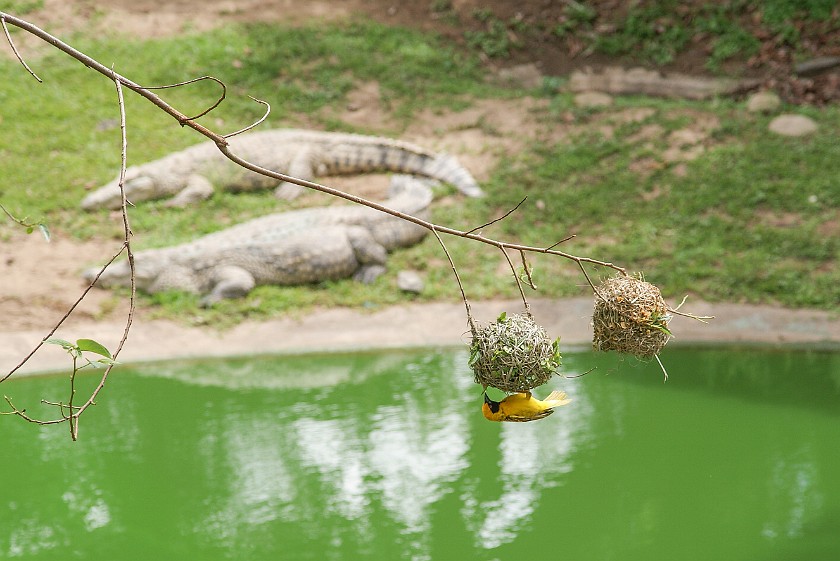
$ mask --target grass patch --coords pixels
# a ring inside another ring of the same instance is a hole
[[[489,58],[505,58],[510,56],[512,50],[521,46],[516,37],[516,33],[527,32],[527,26],[514,19],[506,22],[494,15],[490,9],[476,9],[473,13],[473,18],[482,24],[483,29],[465,32],[465,38],[469,47],[481,52]]]

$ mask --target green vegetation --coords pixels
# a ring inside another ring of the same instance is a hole
[[[812,25],[816,22],[825,22],[831,19],[833,11],[837,8],[836,0],[767,0],[763,3],[762,21],[771,30],[780,37],[789,45],[796,45],[800,37],[800,33],[794,22],[804,20],[807,24]]]
[[[676,53],[683,49],[691,37],[691,32],[682,22],[673,9],[677,2],[668,2],[669,6],[663,6],[658,3],[650,6],[635,6],[630,9],[626,17],[615,33],[600,35],[595,42],[596,49],[608,55],[620,55],[635,53],[645,59],[661,65],[672,61]]]
[[[621,98],[615,108],[572,111],[569,98],[546,90],[529,92],[485,84],[477,61],[431,36],[365,22],[343,27],[326,26],[292,29],[264,26],[232,27],[206,34],[145,42],[73,40],[77,47],[147,86],[172,83],[203,74],[214,74],[230,86],[225,104],[203,120],[216,130],[231,131],[257,118],[263,110],[245,94],[270,101],[273,109],[268,126],[306,126],[312,123],[352,130],[333,116],[355,84],[376,80],[395,123],[407,123],[420,109],[465,109],[475,99],[530,95],[551,97],[550,108],[539,118],[565,127],[571,114],[577,133],[562,141],[536,143],[502,161],[486,184],[487,198],[434,206],[436,222],[470,230],[529,198],[513,218],[487,228],[486,235],[545,246],[573,233],[579,237],[560,246],[564,251],[610,261],[643,272],[672,302],[688,292],[703,298],[833,308],[840,299],[837,168],[840,148],[831,132],[840,128],[840,108],[806,109],[821,122],[820,132],[808,138],[792,140],[766,134],[768,118],[747,114],[739,103],[724,101],[697,103],[656,101],[643,98]],[[107,212],[84,214],[76,209],[86,190],[113,178],[119,165],[116,96],[110,83],[61,55],[28,61],[45,82],[39,85],[13,61],[0,61],[3,142],[0,146],[0,201],[13,217],[41,216],[54,236],[120,238],[122,226]],[[222,302],[212,310],[199,309],[197,296],[168,294],[140,299],[162,315],[218,325],[243,317],[269,317],[316,305],[372,308],[415,299],[426,301],[459,298],[449,267],[435,239],[429,236],[421,245],[393,254],[388,273],[368,287],[351,281],[328,282],[312,287],[260,287],[243,300]],[[194,209],[172,210],[159,203],[145,203],[130,211],[137,249],[181,242],[259,214],[289,208],[266,193],[221,194]],[[149,161],[200,140],[138,97],[127,92],[129,162]],[[459,239],[445,240],[472,299],[517,296],[512,277],[500,252]],[[530,258],[540,296],[586,295],[588,291],[575,263],[539,255]],[[705,148],[692,159],[668,159],[662,155],[674,146],[671,135],[706,118],[719,123],[696,144]],[[218,94],[212,84],[202,83],[160,93],[187,113],[198,112]],[[396,271],[410,267],[425,273],[426,291],[419,297],[403,295],[395,287]],[[726,36],[722,15],[710,13],[706,24]],[[622,119],[622,111],[645,106],[649,114],[640,119]],[[8,236],[17,226],[7,219],[0,228],[0,236]],[[581,26],[591,17],[581,14]],[[592,269],[594,276],[610,274]]]
[[[477,31],[466,31],[465,36],[468,45],[491,58],[501,58],[508,57],[513,49],[519,46],[515,33],[526,29],[522,23],[515,20],[506,22],[497,17],[488,9],[476,9],[473,14],[474,18],[483,24],[484,29]]]
[[[20,15],[24,15],[42,8],[44,4],[44,0],[7,0],[4,4],[2,8],[6,12]]]
[[[741,25],[741,19],[747,16],[750,5],[745,2],[709,3],[692,8],[670,1],[643,4],[632,7],[618,26],[615,33],[608,33],[595,37],[593,47],[598,51],[614,56],[633,55],[655,64],[662,65],[672,62],[677,54],[689,48],[690,39],[699,36],[707,37],[711,47],[706,64],[709,69],[717,72],[723,62],[736,55],[747,57],[756,53],[759,48],[759,40]]]
[[[765,2],[742,0],[727,2],[686,3],[675,0],[645,0],[628,4],[626,8],[604,13],[585,3],[572,0],[566,4],[562,20],[550,32],[561,38],[573,38],[587,48],[611,56],[620,56],[658,65],[665,65],[674,61],[677,56],[698,46],[710,45],[705,55],[707,69],[719,72],[723,63],[737,56],[741,61],[759,52],[760,45],[759,37],[773,37],[778,44],[797,48],[800,38],[800,30],[805,26],[820,24],[836,29],[835,0],[769,0]]]

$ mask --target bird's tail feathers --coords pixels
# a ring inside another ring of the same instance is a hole
[[[553,390],[543,401],[552,407],[556,407],[568,404],[572,401],[565,392],[558,390]]]

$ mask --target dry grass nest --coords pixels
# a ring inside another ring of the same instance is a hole
[[[601,351],[615,351],[635,356],[639,358],[651,358],[657,355],[672,336],[668,328],[668,323],[672,317],[669,309],[661,295],[659,288],[645,281],[641,275],[635,276],[617,275],[604,280],[597,289],[592,323],[594,328],[593,349]]]
[[[560,365],[559,339],[551,340],[543,327],[538,325],[529,314],[513,314],[509,316],[504,312],[496,321],[474,330],[469,364],[475,373],[475,383],[493,387],[508,393],[529,391],[547,382],[556,372]]]

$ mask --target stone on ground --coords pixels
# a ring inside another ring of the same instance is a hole
[[[817,123],[812,119],[803,115],[789,114],[785,114],[777,117],[772,120],[768,127],[770,131],[783,136],[796,137],[808,135],[816,131],[818,127]]]

